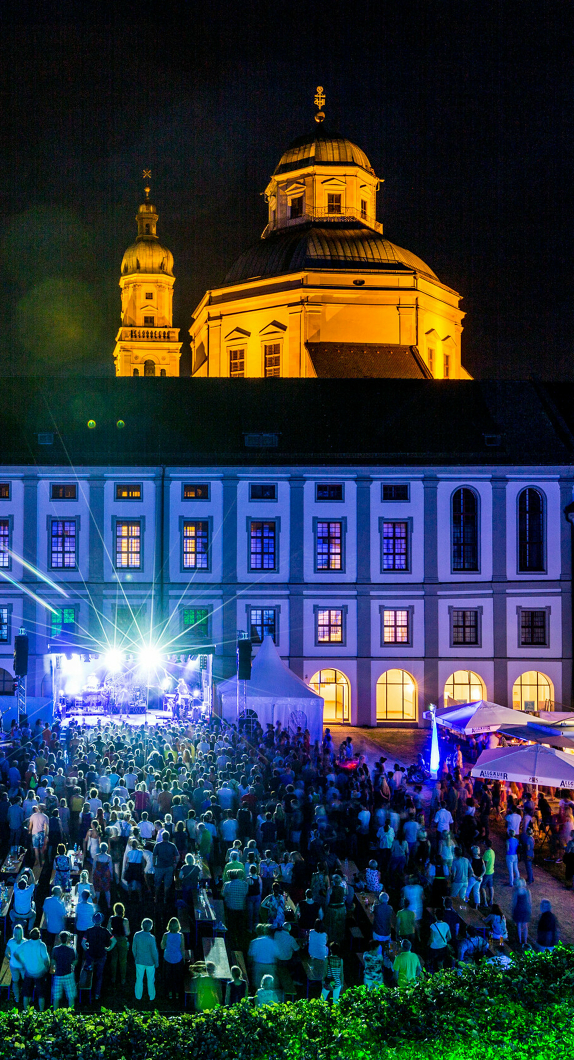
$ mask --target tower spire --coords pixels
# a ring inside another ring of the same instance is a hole
[[[314,101],[315,105],[318,109],[315,115],[315,121],[319,123],[323,122],[325,118],[325,113],[323,109],[326,98],[324,92],[323,86],[317,86]]]

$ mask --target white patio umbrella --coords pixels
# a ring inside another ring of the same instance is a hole
[[[436,712],[436,719],[437,723],[455,731],[468,735],[498,731],[502,726],[517,725],[531,720],[531,715],[525,712],[514,710],[488,701],[481,700],[451,707]],[[426,712],[425,717],[431,717],[431,712]]]
[[[492,749],[484,751],[478,759],[471,772],[472,776],[485,779],[494,779],[521,782],[533,785],[544,785],[553,787],[574,789],[574,756],[540,745],[532,745]]]

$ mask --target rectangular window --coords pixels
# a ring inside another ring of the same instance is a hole
[[[9,612],[8,607],[2,606],[0,609],[0,643],[8,643],[9,639]]]
[[[182,610],[183,629],[192,633],[195,638],[208,639],[209,610],[206,608],[186,608]]]
[[[53,483],[51,486],[51,500],[77,500],[77,484],[60,484]]]
[[[232,378],[244,378],[245,354],[245,348],[239,348],[229,350],[229,373]]]
[[[408,571],[408,522],[383,521],[383,571]]]
[[[336,643],[341,644],[343,641],[343,609],[321,609],[316,611],[317,631],[316,639],[318,643]]]
[[[382,501],[409,501],[410,497],[409,484],[383,484],[382,489]]]
[[[452,617],[452,644],[455,645],[461,644],[478,645],[478,610],[473,610],[453,609],[451,613]]]
[[[367,201],[363,199],[361,199],[360,208],[361,219],[367,219]]]
[[[264,377],[280,377],[280,343],[264,344]]]
[[[428,347],[428,366],[430,371],[434,376],[434,358],[435,352],[434,348]]]
[[[52,519],[51,524],[51,532],[50,553],[51,561],[50,565],[52,569],[75,569],[77,565],[76,558],[76,546],[77,540],[75,520],[62,520]]]
[[[292,219],[302,217],[303,213],[303,195],[295,198],[291,199],[290,204],[290,218]]]
[[[145,299],[148,300],[152,300],[153,298],[153,293],[151,292],[146,292],[145,295]]]
[[[342,522],[327,522],[321,521],[317,523],[316,540],[316,566],[318,571],[335,570],[342,570]]]
[[[250,485],[250,500],[276,500],[276,484],[252,483]]]
[[[444,378],[450,378],[450,355],[445,354],[444,359]]]
[[[328,214],[341,214],[341,203],[342,199],[341,194],[333,193],[328,193],[327,199],[328,201]]]
[[[118,632],[124,635],[132,635],[140,637],[146,633],[146,604],[134,605],[118,605],[115,610],[115,622]]]
[[[75,632],[75,608],[64,607],[56,609],[56,614],[52,613],[50,617],[50,625],[51,637],[58,637],[62,632],[71,633]]]
[[[258,644],[262,643],[264,636],[271,636],[276,641],[276,608],[251,608],[249,620],[250,638],[253,643]]]
[[[522,646],[546,646],[547,642],[547,614],[546,610],[521,610],[520,615],[520,642]]]
[[[10,521],[7,519],[0,519],[0,568],[9,569],[11,565],[10,560],[9,547],[10,549]]]
[[[10,482],[0,482],[0,499],[10,499]]]
[[[316,501],[343,501],[343,484],[339,483],[327,483],[325,484],[316,484]]]
[[[189,569],[208,570],[208,533],[209,525],[207,521],[191,522],[185,521],[183,525],[183,569]]]
[[[203,483],[199,484],[184,484],[183,489],[183,499],[209,500],[209,483]]]
[[[116,484],[115,494],[116,500],[142,500],[142,488],[141,484]]]
[[[152,316],[144,316],[143,322],[145,327],[146,326],[154,326],[154,317]]]
[[[139,520],[132,521],[118,520],[116,524],[116,569],[141,569],[141,524]]]
[[[272,521],[266,522],[258,521],[250,523],[250,570],[275,570],[276,564],[276,523]]]
[[[408,609],[390,610],[385,609],[383,612],[383,644],[404,644],[406,645],[410,643],[410,634],[409,623],[410,613]]]

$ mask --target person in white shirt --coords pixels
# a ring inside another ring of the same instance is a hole
[[[28,932],[33,927],[36,917],[36,908],[33,899],[35,887],[35,879],[31,870],[25,869],[18,878],[14,888],[13,907],[10,911],[10,918],[13,924],[19,921],[27,921]]]
[[[16,1004],[20,999],[20,986],[23,980],[24,972],[22,965],[17,959],[15,955],[25,941],[26,941],[23,926],[18,924],[14,927],[13,936],[7,943],[5,951],[5,955],[8,959],[12,978],[12,987]]]
[[[152,838],[154,834],[155,828],[154,824],[150,821],[147,811],[143,811],[139,825],[140,837],[145,840],[148,840]]]
[[[286,922],[281,929],[275,932],[273,939],[276,948],[277,956],[277,960],[281,963],[286,963],[291,962],[295,954],[299,949],[299,943],[291,936],[291,924]]]
[[[52,894],[44,900],[43,910],[45,917],[45,926],[49,936],[55,937],[65,930],[66,922],[66,906],[62,899],[62,888],[55,885],[52,889]]]
[[[442,804],[440,808],[435,815],[434,820],[437,830],[437,834],[446,833],[450,831],[450,827],[453,822],[453,818],[449,810]]]
[[[23,1006],[25,1010],[29,1007],[35,987],[38,999],[38,1005],[40,1012],[44,1009],[48,984],[46,975],[50,965],[50,961],[47,948],[40,938],[40,933],[37,928],[33,928],[28,939],[15,951],[14,958],[21,966],[24,972],[23,993]]]

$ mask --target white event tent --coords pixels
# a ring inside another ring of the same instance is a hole
[[[487,750],[481,754],[471,771],[471,775],[479,778],[504,780],[562,788],[574,789],[574,756],[540,745],[529,746],[517,746]]]
[[[492,732],[497,732],[502,726],[518,725],[532,720],[532,716],[528,713],[505,707],[489,701],[480,700],[473,702],[453,706],[436,712],[436,720],[438,724],[467,735]],[[431,716],[429,711],[424,717]]]
[[[270,723],[274,725],[279,721],[283,727],[294,733],[298,727],[309,730],[312,742],[323,738],[323,699],[304,683],[281,659],[271,636],[266,636],[252,664],[251,680],[238,682],[237,675],[220,684],[218,691],[221,698],[223,719],[233,724],[237,722],[239,704],[239,717],[245,710],[255,712],[263,729]]]

